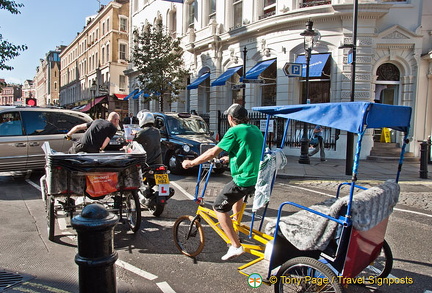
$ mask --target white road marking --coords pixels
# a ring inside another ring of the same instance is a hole
[[[40,186],[29,179],[25,179],[26,182],[31,185],[35,188],[39,190],[40,192],[41,190]]]
[[[160,282],[155,284],[160,288],[162,292],[167,293],[176,293],[170,286],[167,282]]]
[[[154,280],[158,278],[158,276],[140,269],[128,263],[119,259],[114,263],[118,266],[121,267],[146,279],[150,280]],[[160,288],[163,293],[176,293],[167,282],[160,282],[155,284]],[[63,230],[67,230],[67,225],[66,221],[64,217],[57,217],[57,221],[62,234],[66,234]],[[31,185],[35,188],[41,191],[41,189],[39,185],[35,183],[28,179],[26,179],[26,182]],[[186,194],[189,194],[185,190],[176,184],[179,190]],[[68,234],[71,239],[76,239],[76,236]],[[193,199],[194,196],[188,195]]]
[[[173,185],[186,196],[190,199],[193,200],[195,199],[195,196],[194,196],[186,191],[186,190],[179,185],[175,182],[172,181],[169,183]]]
[[[116,262],[116,265],[121,267],[142,277],[149,280],[153,280],[158,278],[159,277],[155,275],[140,269],[130,264],[118,259]]]
[[[315,193],[323,195],[330,197],[334,197],[336,196],[325,193],[302,187],[292,185],[288,184],[283,184],[283,185],[299,189]],[[432,217],[432,215],[420,212],[413,211],[404,209],[396,208],[393,209],[396,210],[400,212],[402,212],[414,214],[420,215],[428,217]]]

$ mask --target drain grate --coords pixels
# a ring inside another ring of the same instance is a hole
[[[30,275],[22,274],[11,272],[10,271],[0,270],[0,292],[3,292],[13,286],[27,281],[34,278],[34,277]]]

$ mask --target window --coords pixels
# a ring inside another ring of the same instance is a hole
[[[399,81],[400,79],[400,74],[399,69],[393,64],[389,63],[385,63],[381,65],[380,65],[377,70],[377,80],[382,81],[384,80],[389,81]]]
[[[237,28],[242,26],[243,25],[242,22],[242,0],[238,0],[240,1],[234,1],[233,6],[234,17],[233,22],[234,28]]]
[[[1,114],[0,119],[0,136],[13,136],[22,135],[22,124],[20,116],[18,112],[8,112],[10,113],[5,113]]]
[[[108,63],[110,60],[110,47],[109,49],[110,45],[108,43],[106,46],[106,59]]]
[[[30,111],[28,112],[22,112],[24,123],[25,128],[28,135],[36,135],[59,134],[64,134],[68,132],[73,126],[84,123],[83,119],[77,116],[72,115],[63,113],[55,112],[48,112]]]
[[[105,33],[105,22],[103,22],[102,25],[102,35],[106,34]]]
[[[119,89],[120,91],[124,91],[126,87],[126,76],[122,75],[120,75],[119,78]]]
[[[216,0],[209,0],[209,21],[213,19],[216,19]]]
[[[120,44],[119,47],[119,59],[122,60],[126,60],[126,48],[127,50],[126,46],[127,48],[126,44]]]
[[[197,1],[195,1],[189,5],[188,8],[188,23],[187,23],[189,28],[193,28],[194,26],[196,16],[195,15],[197,3]]]
[[[264,0],[263,15],[262,15],[258,18],[261,19],[266,18],[270,16],[275,15],[276,11],[276,0]]]
[[[264,81],[264,83],[260,85],[261,87],[261,105],[264,106],[272,106],[276,105],[276,97],[277,87],[276,78],[277,66],[277,62],[273,62],[268,68],[261,73],[261,77]]]
[[[171,10],[168,15],[168,22],[169,32],[172,37],[175,38],[176,36],[177,26],[176,28],[177,22],[176,24],[177,17],[176,12],[175,10]]]
[[[120,17],[120,31],[125,32],[127,32],[127,18],[123,17]]]
[[[110,21],[108,18],[106,21],[106,26],[107,34],[109,32],[110,28]]]
[[[331,79],[330,81],[331,58],[328,58],[321,72],[321,76],[313,76],[309,78],[309,95],[310,103],[326,103],[330,102],[330,91]],[[304,76],[301,81],[302,81],[302,99],[300,103],[307,103],[306,92],[306,79]],[[321,54],[312,54],[312,56],[318,56]]]
[[[105,47],[102,47],[101,52],[101,59],[103,65],[105,62]]]

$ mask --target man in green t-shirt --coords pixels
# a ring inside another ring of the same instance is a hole
[[[248,113],[246,109],[238,104],[233,104],[224,112],[227,116],[230,127],[220,142],[215,146],[202,154],[193,160],[185,160],[182,164],[185,169],[190,168],[208,161],[216,157],[223,151],[227,151],[228,155],[220,160],[229,160],[232,179],[232,181],[226,185],[216,199],[213,206],[222,228],[230,240],[231,245],[228,251],[222,258],[223,261],[243,254],[244,250],[234,229],[229,213],[232,209],[234,214],[239,212],[243,203],[243,197],[254,192],[258,174],[263,140],[263,136],[259,128],[254,125],[248,124]]]

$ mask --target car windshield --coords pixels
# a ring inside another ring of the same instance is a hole
[[[208,134],[208,129],[207,125],[204,120],[192,117],[188,118],[182,118],[172,117],[168,116],[167,121],[168,127],[170,134],[177,135],[187,135],[204,134]]]

